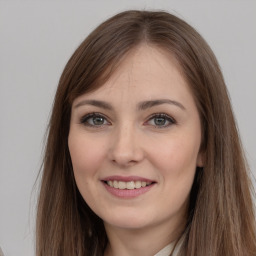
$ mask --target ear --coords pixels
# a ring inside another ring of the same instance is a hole
[[[197,158],[197,163],[196,161],[197,167],[204,167],[204,153],[203,152],[199,152]]]

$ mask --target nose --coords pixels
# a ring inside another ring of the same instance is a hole
[[[144,157],[144,151],[143,149],[139,132],[131,125],[122,125],[122,127],[117,128],[113,133],[113,135],[111,139],[110,145],[108,153],[109,155],[109,159],[115,164],[120,166],[121,167],[128,167],[133,165],[142,161]]]

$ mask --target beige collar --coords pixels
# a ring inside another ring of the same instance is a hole
[[[175,244],[176,243],[172,243],[170,244],[165,247],[160,251],[156,254],[153,256],[169,256],[172,251]]]
[[[173,242],[169,244],[161,250],[156,254],[153,256],[170,256],[171,253],[174,247],[175,246],[175,248],[171,256],[177,256],[178,253],[180,249],[183,239],[181,238],[179,242],[178,242],[176,246],[175,245],[176,243],[176,241]]]

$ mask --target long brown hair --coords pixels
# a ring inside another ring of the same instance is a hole
[[[181,67],[184,76],[190,87],[200,114],[203,133],[203,140],[201,149],[204,153],[204,168],[198,168],[191,192],[187,223],[180,255],[185,256],[252,256],[256,254],[256,232],[255,219],[251,191],[252,187],[248,175],[248,170],[239,138],[224,80],[217,61],[212,51],[202,37],[188,24],[175,16],[165,12],[137,11],[127,11],[116,15],[100,25],[83,41],[67,63],[59,82],[48,130],[48,138],[45,150],[40,194],[38,202],[36,241],[36,248],[37,256],[90,255],[103,255],[108,240],[104,228],[102,220],[93,213],[81,196],[75,183],[67,141],[68,137],[72,103],[74,99],[80,95],[99,88],[112,74],[120,62],[130,50],[142,43],[150,44],[169,52],[176,57]]]

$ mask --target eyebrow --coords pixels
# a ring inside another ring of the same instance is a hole
[[[167,104],[173,105],[178,107],[182,109],[183,110],[185,110],[185,107],[180,103],[176,101],[168,99],[156,99],[158,100],[154,100],[144,101],[140,103],[139,102],[138,109],[140,110],[144,110],[158,105]]]
[[[103,101],[93,100],[84,100],[82,101],[77,104],[76,104],[74,108],[77,108],[84,105],[90,105],[98,107],[109,110],[111,110],[114,108],[108,103]]]
[[[186,110],[184,106],[179,102],[173,100],[167,99],[157,99],[155,100],[151,100],[140,102],[137,107],[138,110],[145,110],[153,107],[156,106],[164,104],[168,104],[176,106],[183,110]],[[77,108],[84,105],[90,105],[94,106],[108,110],[113,110],[113,109],[112,105],[104,101],[94,100],[84,100],[76,104],[74,108]]]

